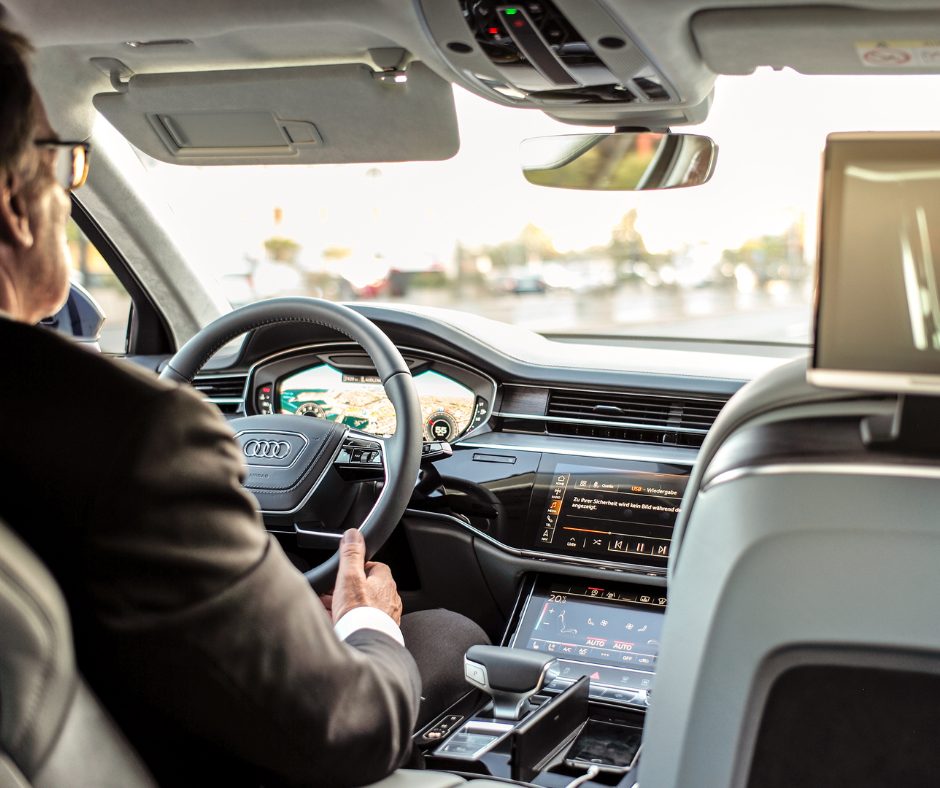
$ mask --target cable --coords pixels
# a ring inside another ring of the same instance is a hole
[[[564,787],[566,788],[577,788],[597,776],[600,772],[600,768],[596,765],[591,765],[585,774],[573,780]]]

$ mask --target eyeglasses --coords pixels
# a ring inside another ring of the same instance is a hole
[[[39,147],[56,150],[55,171],[56,180],[67,192],[78,188],[84,184],[88,173],[88,156],[91,144],[84,142],[62,141],[51,139],[34,140],[35,145]]]

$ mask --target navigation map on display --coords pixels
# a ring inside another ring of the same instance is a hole
[[[635,471],[613,470],[575,465],[557,464],[550,483],[547,506],[537,536],[538,543],[562,550],[567,549],[621,558],[631,555],[657,558],[664,564],[669,555],[673,528],[680,509],[680,504],[688,476]]]
[[[327,365],[322,365],[299,372],[286,378],[278,386],[280,412],[339,421],[350,427],[377,435],[390,435],[395,432],[396,422],[395,411],[378,377],[345,374]],[[426,371],[414,377],[419,396],[428,440],[452,440],[470,424],[475,398],[475,394],[461,384],[434,371]]]
[[[560,675],[565,678],[577,678],[585,674],[599,684],[636,689],[649,689],[652,674],[655,670],[666,600],[662,589],[652,588],[647,592],[624,593],[600,588],[552,585],[546,596],[533,595],[514,646],[553,654],[564,663]]]

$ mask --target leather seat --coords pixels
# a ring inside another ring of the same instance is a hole
[[[68,609],[55,580],[31,550],[6,526],[0,522],[0,788],[157,788],[146,768],[76,670]]]
[[[893,413],[895,397],[815,389],[805,382],[805,361],[783,366],[736,394],[708,437],[684,499],[677,537],[682,542],[670,563],[669,599],[652,702],[645,729],[639,781],[643,788],[821,786],[935,786],[940,769],[940,587],[940,458],[866,447],[859,428],[863,418]]]

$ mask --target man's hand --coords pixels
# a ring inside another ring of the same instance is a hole
[[[346,612],[357,607],[367,606],[376,608],[386,613],[400,626],[402,603],[397,591],[397,586],[387,565],[376,562],[365,562],[365,543],[360,531],[350,528],[344,533],[339,550],[339,566],[335,588],[331,595],[325,594],[321,598],[335,625]]]

